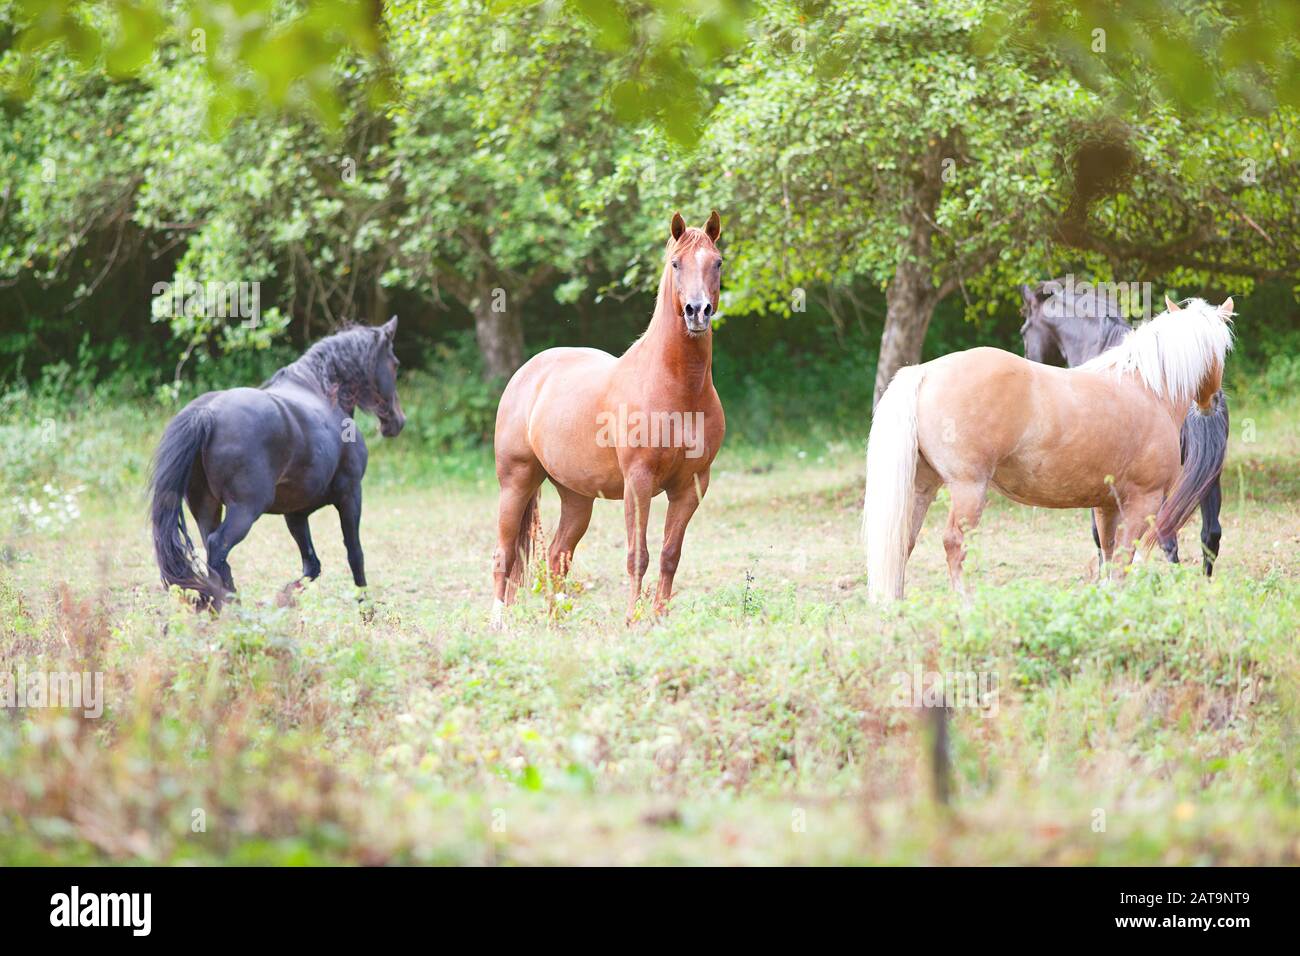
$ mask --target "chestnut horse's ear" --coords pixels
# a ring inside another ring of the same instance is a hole
[[[395,314],[390,320],[381,327],[381,331],[386,339],[391,342],[394,338],[398,323],[398,318]]]
[[[1180,311],[1180,307],[1166,295],[1165,300],[1167,311],[1171,313]]]
[[[716,210],[712,210],[711,214],[704,227],[706,234],[710,240],[716,243],[719,237],[721,227],[719,214]]]
[[[675,212],[672,218],[670,227],[672,240],[680,239],[685,231],[686,227],[684,220],[679,212]]]
[[[1220,317],[1225,319],[1233,315],[1234,309],[1233,299],[1229,296],[1219,308],[1218,311]]]

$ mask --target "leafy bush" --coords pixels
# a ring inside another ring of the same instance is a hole
[[[437,451],[454,452],[491,444],[499,393],[495,387],[484,380],[477,348],[472,332],[461,332],[435,347],[427,362],[426,369],[405,374],[400,383],[400,393],[409,424],[415,426],[422,441]]]

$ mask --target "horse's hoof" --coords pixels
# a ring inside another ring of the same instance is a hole
[[[495,631],[501,631],[505,629],[504,618],[504,613],[505,603],[499,599],[494,600],[489,622],[489,627]]]

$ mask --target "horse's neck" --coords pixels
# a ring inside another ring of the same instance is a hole
[[[1161,408],[1165,409],[1177,428],[1181,429],[1184,421],[1190,409],[1190,403],[1169,394],[1157,395],[1143,380],[1139,372],[1135,369],[1128,369],[1121,374],[1124,381],[1150,396]]]
[[[314,363],[308,363],[301,358],[283,369],[266,385],[267,389],[284,388],[294,388],[304,390],[319,396],[327,402],[335,404],[349,417],[354,414],[357,402],[357,388],[335,380],[330,374],[331,370]]]
[[[1094,321],[1090,318],[1081,321],[1077,318],[1057,326],[1057,336],[1061,351],[1069,367],[1075,367],[1097,356],[1118,344],[1131,330],[1127,323],[1104,316]]]
[[[688,336],[679,316],[675,315],[672,305],[674,298],[670,285],[662,288],[650,326],[639,344],[643,361],[649,361],[668,373],[668,379],[680,389],[684,399],[692,399],[704,392],[712,384],[711,373],[712,329],[696,337]]]
[[[1068,334],[1058,336],[1067,366],[1072,368],[1082,364],[1100,354],[1101,349],[1096,347],[1094,343],[1086,343],[1076,330]]]

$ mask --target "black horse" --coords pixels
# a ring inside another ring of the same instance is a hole
[[[1094,291],[1074,294],[1063,280],[1052,280],[1035,286],[1021,286],[1025,322],[1021,329],[1026,358],[1042,363],[1075,367],[1120,343],[1133,329],[1119,317],[1111,299]],[[1215,394],[1212,411],[1207,415],[1196,413],[1186,416],[1179,439],[1184,468],[1184,486],[1199,497],[1202,522],[1201,537],[1204,575],[1211,576],[1221,542],[1220,512],[1222,499],[1220,480],[1229,433],[1228,407],[1222,390]],[[1170,561],[1179,562],[1176,533],[1159,542]],[[1100,546],[1094,517],[1093,538]]]
[[[301,552],[304,576],[315,580],[321,569],[309,533],[308,517],[322,506],[333,505],[339,513],[349,563],[356,586],[365,587],[364,559],[360,542],[361,484],[368,460],[367,447],[352,417],[357,406],[378,416],[384,437],[396,437],[406,423],[396,391],[397,360],[392,349],[397,317],[380,327],[352,327],[316,343],[297,361],[279,370],[259,388],[238,388],[204,394],[187,405],[167,426],[153,463],[151,517],[155,552],[163,582],[198,592],[200,605],[218,609],[235,587],[227,557],[263,513],[282,514]],[[188,504],[207,550],[206,568],[200,565],[181,510],[182,496]]]

